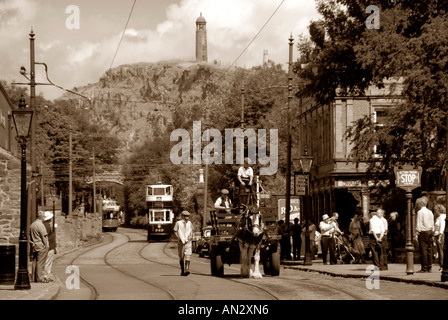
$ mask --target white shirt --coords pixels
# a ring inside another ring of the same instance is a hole
[[[238,176],[241,176],[239,177],[249,179],[249,177],[253,177],[253,171],[252,167],[244,168],[244,166],[241,166],[238,171]]]
[[[380,234],[384,235],[385,231],[385,226],[383,222],[378,216],[374,215],[370,220],[369,227],[369,233],[374,234]]]
[[[180,220],[176,222],[174,229],[174,231],[179,240],[184,244],[192,240],[193,232],[193,227],[191,221]]]
[[[326,223],[325,221],[321,221],[319,224],[319,227],[321,231],[321,236],[332,236],[334,233],[334,225],[331,223]]]
[[[440,235],[444,235],[445,225],[446,214],[440,214],[438,218],[436,220],[434,224],[434,234],[435,236]]]
[[[382,217],[379,219],[381,219],[384,225],[384,229],[385,231],[383,232],[387,233],[388,229],[388,222],[386,218]]]
[[[425,207],[422,207],[417,213],[417,217],[416,230],[417,232],[430,231],[434,231],[434,217],[432,211],[431,211]]]
[[[224,202],[222,198],[223,197],[219,197],[216,201],[215,203],[215,207],[219,206],[223,206],[227,209],[230,209],[232,205],[230,198],[227,198]]]

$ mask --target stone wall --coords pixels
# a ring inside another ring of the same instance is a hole
[[[57,213],[56,214],[56,229],[57,251],[58,253],[69,251],[73,249],[81,247],[86,244],[94,243],[100,241],[102,237],[102,221],[100,217],[96,217],[93,215],[89,215],[85,217],[66,217]]]
[[[21,165],[20,160],[4,149],[0,147],[0,245],[16,245],[18,249],[18,240],[20,229],[20,209]],[[58,210],[56,212],[56,227],[57,244],[59,252],[81,247],[82,245],[99,241],[102,235],[102,224],[101,217],[96,217],[92,215],[88,215],[85,217],[67,217]],[[51,211],[48,206],[42,209]]]
[[[21,165],[19,160],[9,152],[2,148],[0,148],[0,245],[18,244],[18,240],[20,227],[20,193]]]

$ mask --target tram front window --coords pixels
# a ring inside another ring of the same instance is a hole
[[[165,195],[165,191],[164,188],[154,188],[153,191],[153,195]]]
[[[157,211],[152,213],[154,214],[152,215],[153,219],[152,221],[157,222],[162,222],[167,221],[164,218],[164,212],[162,211]]]

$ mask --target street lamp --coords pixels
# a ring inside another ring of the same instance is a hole
[[[33,115],[33,110],[26,107],[25,100],[22,94],[19,103],[19,107],[12,110],[12,115],[16,131],[16,138],[21,147],[21,196],[20,219],[19,251],[19,266],[14,287],[15,290],[20,290],[31,289],[28,268],[28,259],[27,255],[28,251],[28,246],[27,223],[28,222],[27,207],[26,175],[26,143],[29,138]]]
[[[309,223],[311,211],[310,206],[309,184],[310,178],[310,173],[313,161],[313,157],[308,154],[308,150],[306,145],[305,147],[304,155],[299,159],[303,174],[304,172],[307,176],[306,190],[304,200],[304,208],[306,212],[306,222],[305,245],[305,254],[304,265],[312,265],[312,258],[310,244],[311,246],[310,239]]]

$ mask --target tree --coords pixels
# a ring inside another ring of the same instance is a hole
[[[307,88],[309,93],[316,93],[316,98],[322,103],[330,103],[337,94],[363,95],[368,85],[383,87],[386,79],[402,79],[404,86],[396,106],[391,112],[383,127],[378,127],[369,116],[358,121],[348,130],[347,135],[353,144],[352,159],[356,161],[368,161],[372,173],[391,173],[394,166],[406,163],[422,166],[425,170],[424,181],[427,190],[441,187],[441,171],[445,161],[446,146],[447,78],[448,57],[446,48],[448,43],[447,1],[426,1],[417,4],[409,0],[395,1],[381,1],[377,4],[380,9],[380,29],[367,29],[365,23],[367,15],[364,10],[370,3],[366,1],[344,0],[318,1],[318,9],[324,18],[317,24],[324,27],[325,37],[323,44],[316,23],[309,25],[314,34],[310,39],[304,38],[299,45],[300,56],[298,73],[309,81]],[[377,145],[381,150],[381,158],[373,159],[373,145]],[[313,65],[318,67],[318,75],[313,75],[310,71]]]

